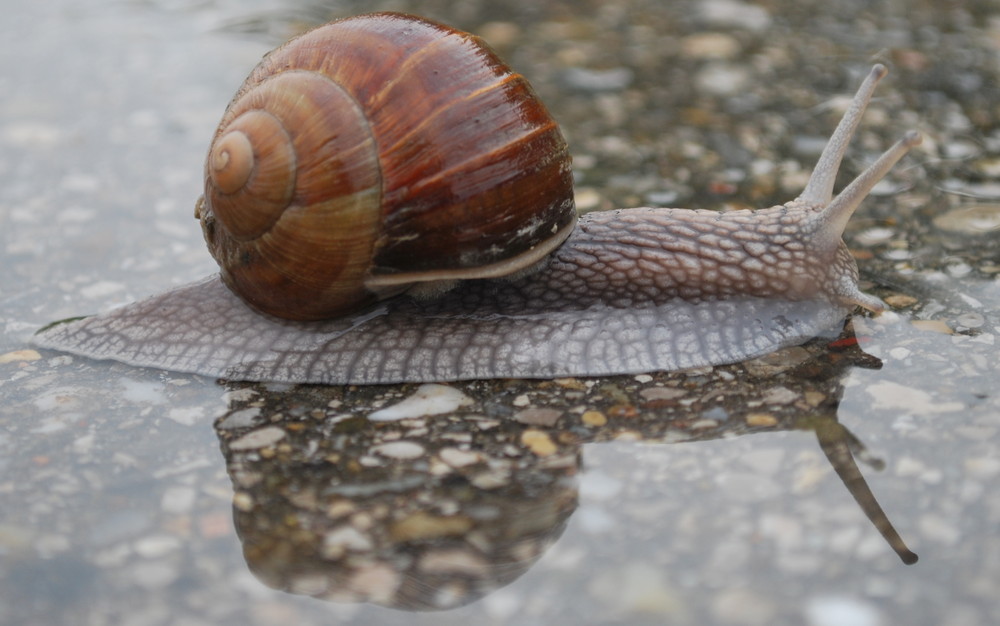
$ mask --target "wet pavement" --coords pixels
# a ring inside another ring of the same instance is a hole
[[[1000,10],[990,3],[753,3],[536,3],[487,8],[476,3],[346,3],[326,9],[303,3],[183,2],[5,3],[0,33],[0,368],[0,624],[608,624],[993,624],[1000,613],[1000,492],[1000,408],[996,338],[1000,300],[1000,123],[998,68]],[[30,347],[30,334],[52,320],[99,311],[210,274],[214,267],[192,214],[208,140],[228,99],[261,54],[307,25],[373,8],[408,9],[481,34],[531,82],[564,128],[574,156],[578,203],[583,210],[655,204],[699,209],[773,205],[797,194],[845,102],[874,61],[891,68],[845,162],[845,180],[910,127],[926,136],[854,217],[846,233],[868,290],[894,306],[888,315],[854,317],[839,339],[816,341],[747,363],[667,374],[546,381],[473,381],[445,386],[320,387],[235,383],[80,359]]]

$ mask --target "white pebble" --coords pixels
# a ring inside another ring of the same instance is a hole
[[[414,442],[402,440],[376,445],[371,448],[372,452],[391,458],[404,459],[410,459],[417,458],[425,453],[424,447]]]
[[[357,529],[350,526],[342,526],[331,531],[324,536],[323,541],[322,553],[327,558],[337,559],[342,557],[347,551],[366,551],[372,549],[372,545],[371,540]]]
[[[933,415],[939,413],[962,411],[966,406],[960,401],[947,401],[935,402],[935,396],[924,390],[889,381],[883,381],[872,385],[867,388],[868,393],[873,397],[873,406],[877,409],[888,409],[908,412],[914,415]]]
[[[231,443],[229,448],[236,451],[262,448],[271,445],[284,438],[286,434],[284,430],[276,426],[269,426],[249,433]]]
[[[837,597],[821,597],[808,600],[805,607],[806,623],[810,626],[881,626],[883,622],[876,608],[870,604],[853,598]]]
[[[698,5],[700,16],[709,26],[717,28],[732,27],[756,31],[760,31],[769,27],[772,22],[771,16],[765,8],[736,0],[706,0]]]
[[[232,413],[218,423],[216,427],[223,430],[250,427],[259,418],[261,411],[261,407],[251,407],[239,410]]]
[[[392,421],[422,416],[443,414],[454,411],[461,407],[471,405],[473,400],[454,387],[437,384],[424,384],[419,387],[413,395],[394,405],[377,410],[369,415],[368,419],[372,421]]]
[[[896,231],[890,228],[878,227],[872,227],[858,234],[857,239],[861,242],[867,245],[872,245],[886,242],[896,236]]]
[[[478,452],[466,451],[456,448],[444,448],[439,453],[440,459],[450,466],[456,468],[470,465],[480,461],[483,456]]]
[[[907,358],[913,353],[908,348],[902,347],[898,347],[890,350],[889,353],[892,358],[896,360],[902,360]]]
[[[748,72],[741,67],[720,62],[711,62],[696,73],[695,80],[699,90],[718,96],[731,96],[745,91],[750,79]]]

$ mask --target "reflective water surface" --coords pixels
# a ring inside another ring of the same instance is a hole
[[[1000,40],[1000,14],[986,3],[760,4],[714,0],[705,2],[487,5],[439,2],[379,4],[425,14],[483,34],[536,88],[565,128],[575,160],[578,202],[584,210],[644,204],[718,208],[774,204],[797,192],[845,98],[875,60],[892,68],[846,165],[845,179],[907,128],[920,128],[926,139],[855,216],[847,235],[871,290],[896,310],[876,318],[855,316],[837,340],[820,340],[748,363],[668,374],[547,381],[476,381],[439,387],[339,387],[254,385],[99,363],[30,348],[30,333],[52,320],[102,310],[213,272],[192,212],[208,138],[230,96],[261,54],[306,25],[372,8],[359,3],[181,2],[4,3],[0,33],[0,377],[0,624],[552,624],[992,624],[1000,610],[994,591],[1000,586],[1000,409],[996,337],[1000,299],[996,42]]]

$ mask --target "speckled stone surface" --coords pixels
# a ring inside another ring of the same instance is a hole
[[[517,624],[988,625],[1000,614],[1000,491],[1000,407],[996,337],[1000,314],[1000,70],[996,67],[1000,11],[989,3],[740,1],[572,3],[346,2],[324,9],[307,2],[0,2],[0,478],[0,623],[29,625]],[[109,308],[214,271],[192,213],[209,136],[234,90],[262,53],[311,23],[376,8],[414,11],[480,34],[530,80],[562,126],[573,152],[581,210],[652,204],[717,209],[772,205],[796,195],[850,93],[876,60],[891,68],[844,163],[846,180],[902,133],[916,127],[926,139],[865,202],[846,232],[869,290],[895,309],[877,318],[856,315],[838,341],[817,341],[748,363],[668,374],[545,381],[472,381],[447,387],[303,387],[239,384],[78,359],[29,347],[30,333],[53,320]],[[906,566],[890,546],[891,526],[920,561]]]

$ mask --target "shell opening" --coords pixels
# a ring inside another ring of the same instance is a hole
[[[254,159],[253,148],[248,136],[241,131],[232,131],[223,136],[216,143],[211,153],[209,173],[213,182],[220,191],[227,194],[235,192],[244,186],[249,179],[254,167]]]

